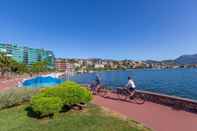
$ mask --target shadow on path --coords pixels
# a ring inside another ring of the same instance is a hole
[[[117,101],[125,102],[135,104],[141,105],[139,104],[144,104],[144,102],[142,103],[138,103],[133,99],[128,99],[130,100],[125,99],[121,99],[116,97],[108,96],[107,96],[103,97],[103,98],[112,100]],[[101,95],[101,97],[102,97],[102,96]]]

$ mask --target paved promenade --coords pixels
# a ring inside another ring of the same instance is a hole
[[[93,100],[94,103],[101,106],[105,107],[115,112],[119,113],[132,119],[142,123],[146,126],[151,128],[155,131],[197,131],[197,114],[190,113],[185,111],[175,110],[169,107],[157,104],[150,102],[145,102],[144,104],[140,105],[134,103],[130,103],[117,100],[110,99],[97,96],[95,96]]]
[[[13,79],[9,79],[7,80],[3,79],[5,80],[0,80],[0,91],[4,91],[10,89],[14,87],[16,87],[17,83],[23,79],[21,78],[17,78]]]

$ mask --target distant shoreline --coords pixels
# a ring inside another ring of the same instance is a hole
[[[140,68],[126,69],[120,69],[106,70],[93,70],[82,72],[77,72],[77,74],[92,73],[103,72],[107,72],[120,71],[124,71],[139,70],[177,70],[181,69],[179,70],[184,69],[197,69],[196,67],[192,68]]]

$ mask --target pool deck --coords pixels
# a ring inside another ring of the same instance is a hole
[[[98,96],[94,96],[93,102],[98,105],[109,109],[120,114],[137,121],[142,123],[146,126],[154,130],[155,131],[197,131],[197,114],[187,112],[180,110],[176,110],[169,107],[158,104],[157,104],[150,102],[144,102],[146,103],[140,105],[135,103],[121,101],[107,98],[105,98]]]
[[[44,73],[35,75],[31,77],[27,76],[29,77],[25,76],[23,76],[16,78],[5,79],[4,77],[4,79],[0,78],[0,92],[8,90],[16,87],[18,83],[25,79],[28,79],[33,78],[37,76],[52,76],[50,75],[57,77],[62,75],[64,73],[58,72],[59,73],[53,72],[55,73]]]
[[[23,78],[15,78],[13,79],[1,79],[0,82],[0,91],[3,91],[8,90],[12,88],[16,87],[17,83],[21,81]]]

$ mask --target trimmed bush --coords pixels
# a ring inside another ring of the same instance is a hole
[[[59,112],[61,109],[63,105],[63,103],[59,97],[43,97],[43,94],[39,95],[37,95],[33,97],[32,98],[31,105],[32,107],[34,112],[40,117],[52,115],[55,113]]]
[[[64,106],[71,107],[74,105],[76,105],[82,103],[86,103],[90,101],[92,97],[91,93],[87,88],[83,87],[76,83],[71,81],[67,81],[57,86],[48,88],[41,90],[41,93],[40,93],[32,98],[31,103],[31,107],[32,107],[34,112],[35,112],[41,116],[51,115],[52,114],[60,111]]]
[[[80,87],[80,85],[74,82],[70,81],[67,81],[59,85],[54,88],[48,88],[47,90],[43,91],[44,94],[43,95],[47,97],[49,97],[53,96],[61,98],[62,102],[63,100],[64,105],[66,105],[70,106],[76,104],[82,103],[86,103],[90,101],[92,97],[91,92],[85,87]]]
[[[76,83],[71,81],[68,81],[59,86],[62,88],[64,88],[66,93],[64,94],[66,94],[64,98],[63,97],[65,104],[66,104],[70,105],[82,103],[86,103],[90,101],[92,97],[92,95],[90,91],[85,87],[81,87],[80,85]]]
[[[82,96],[81,100],[83,100],[80,102],[85,103],[89,103],[87,102],[91,101],[92,97],[92,93],[85,87],[81,87]]]
[[[62,87],[75,88],[80,88],[81,87],[80,84],[77,83],[72,81],[66,81],[62,83],[58,86]]]

